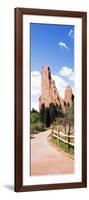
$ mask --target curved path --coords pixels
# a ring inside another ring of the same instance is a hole
[[[74,172],[74,160],[73,160],[65,155],[65,154],[56,150],[51,146],[50,145],[47,140],[48,134],[49,136],[49,131],[45,131],[38,134],[34,135],[33,139],[31,139],[31,175],[41,175],[64,174],[69,174]]]

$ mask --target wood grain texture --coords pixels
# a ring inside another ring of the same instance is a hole
[[[22,118],[23,120],[23,100],[22,96],[23,90],[23,77],[22,72],[23,74],[22,65],[22,17],[21,13],[19,9],[16,9],[15,12],[15,191],[18,191],[22,184],[22,178],[23,180],[22,173],[22,168],[23,170],[22,161],[23,160],[22,157],[23,157],[22,152],[22,137],[23,131],[22,126],[23,122]]]

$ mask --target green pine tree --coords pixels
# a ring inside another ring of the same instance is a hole
[[[44,118],[45,110],[45,106],[46,105],[42,104],[40,112],[40,119],[43,124],[44,122]]]
[[[52,102],[49,107],[50,116],[51,120],[51,122],[52,124],[54,120],[55,122],[55,118],[57,117],[57,108],[56,107]]]
[[[44,123],[46,127],[50,127],[51,121],[49,109],[50,108],[46,107],[44,115]]]

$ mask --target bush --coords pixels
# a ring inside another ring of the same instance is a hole
[[[44,131],[44,124],[40,122],[35,124],[35,129],[38,131]]]
[[[31,123],[34,123],[32,124],[37,123],[38,120],[39,122],[39,117],[40,119],[39,114],[40,113],[34,112],[32,112],[31,115]]]
[[[33,124],[32,122],[31,125],[31,134],[35,134],[39,132],[41,132],[45,130],[44,128],[44,124],[39,121],[39,122]]]
[[[36,127],[35,129],[35,124],[30,123],[32,124],[31,125],[30,130],[31,134],[36,134],[37,132]]]
[[[61,125],[65,124],[64,123],[64,118],[60,117],[58,117],[57,116],[56,121],[55,123]]]

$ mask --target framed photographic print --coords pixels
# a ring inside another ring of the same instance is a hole
[[[23,8],[16,8],[15,11],[15,191],[18,192],[24,191],[47,190],[57,189],[78,188],[87,187],[87,12],[50,10]]]

